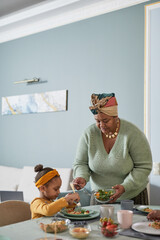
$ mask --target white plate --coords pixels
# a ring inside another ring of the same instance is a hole
[[[135,223],[132,225],[132,229],[139,232],[147,234],[158,235],[160,235],[160,229],[155,229],[151,227],[149,227],[149,224],[154,222],[149,222],[149,221],[147,222],[141,222]]]
[[[149,212],[144,211],[145,208],[149,208],[153,210],[160,210],[160,206],[155,207],[147,205],[140,205],[142,206],[137,206],[136,209],[144,213],[148,214]]]

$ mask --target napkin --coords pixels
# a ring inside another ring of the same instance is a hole
[[[82,220],[83,223],[85,221],[87,223],[91,223],[99,220],[100,218],[100,216],[97,217],[93,219]],[[79,220],[69,219],[72,221],[70,222],[78,222],[76,221],[81,222],[81,220]]]
[[[137,210],[139,209],[133,208],[133,214],[135,214],[147,216],[148,214],[148,212],[145,212],[147,213]]]
[[[150,235],[138,232],[132,229],[124,229],[126,230],[121,230],[123,231],[119,232],[119,235],[128,236],[135,238],[143,239],[148,240],[160,240],[160,236]]]

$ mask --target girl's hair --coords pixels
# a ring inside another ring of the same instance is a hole
[[[39,164],[40,165],[36,165],[34,168],[34,171],[37,172],[38,172],[35,177],[35,182],[36,182],[44,175],[49,172],[53,170],[53,169],[48,167],[44,168],[43,169],[43,165]]]

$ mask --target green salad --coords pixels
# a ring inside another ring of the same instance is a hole
[[[110,197],[114,194],[114,190],[110,189],[111,190],[100,190],[102,189],[98,190],[95,194],[95,196],[98,200],[103,201],[109,200]]]

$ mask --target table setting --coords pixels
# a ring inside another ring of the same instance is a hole
[[[112,193],[108,188],[104,191],[97,191],[94,193],[95,199],[102,202],[97,205],[93,205],[82,207],[79,205],[73,208],[65,208],[63,209],[55,215],[50,217],[43,217],[1,227],[0,228],[0,240],[29,240],[51,240],[88,239],[103,239],[108,238],[118,240],[141,239],[152,240],[156,240],[160,239],[160,229],[155,229],[152,225],[154,223],[147,220],[147,215],[151,210],[158,209],[160,210],[160,206],[152,206],[148,205],[140,206],[136,206],[132,200],[123,200],[119,203],[111,204],[109,203],[108,199]],[[106,197],[104,196],[106,193]]]
[[[78,239],[84,236],[75,235],[71,233],[71,229],[83,228],[88,229],[87,235],[83,238],[91,239],[99,239],[110,238],[120,240],[124,239],[124,235],[126,240],[128,239],[132,239],[136,238],[140,239],[153,240],[160,239],[160,230],[149,228],[150,221],[148,221],[146,217],[148,213],[143,211],[141,206],[133,206],[132,210],[123,209],[123,203],[119,204],[108,204],[91,206],[87,206],[83,208],[91,212],[85,216],[70,216],[64,214],[63,218],[70,218],[71,222],[68,227],[68,232],[62,234],[66,237],[61,239],[73,239],[77,238]],[[111,224],[114,225],[118,225],[112,231],[109,227],[109,231],[106,231],[103,227],[103,223],[108,221],[112,221]],[[94,218],[88,216],[94,212],[97,212],[98,216]],[[160,206],[146,206],[155,209],[160,209]]]
[[[126,200],[122,201],[121,202],[121,209],[124,209],[117,212],[117,219],[118,217],[118,213],[121,211],[129,211],[136,215],[139,215],[144,216],[144,219],[141,221],[132,222],[131,217],[126,220],[128,220],[127,223],[131,226],[126,228],[124,227],[121,228],[123,229],[119,234],[121,235],[128,236],[140,239],[153,240],[160,239],[160,223],[159,225],[159,229],[155,229],[155,228],[151,226],[155,223],[152,221],[148,221],[147,218],[148,213],[152,211],[153,210],[160,210],[160,206],[152,206],[146,205],[134,206],[134,202],[131,200]],[[123,224],[125,224],[125,221],[123,221]],[[129,210],[124,210],[127,208]],[[119,223],[121,221],[120,219]],[[129,223],[130,221],[130,225]]]

